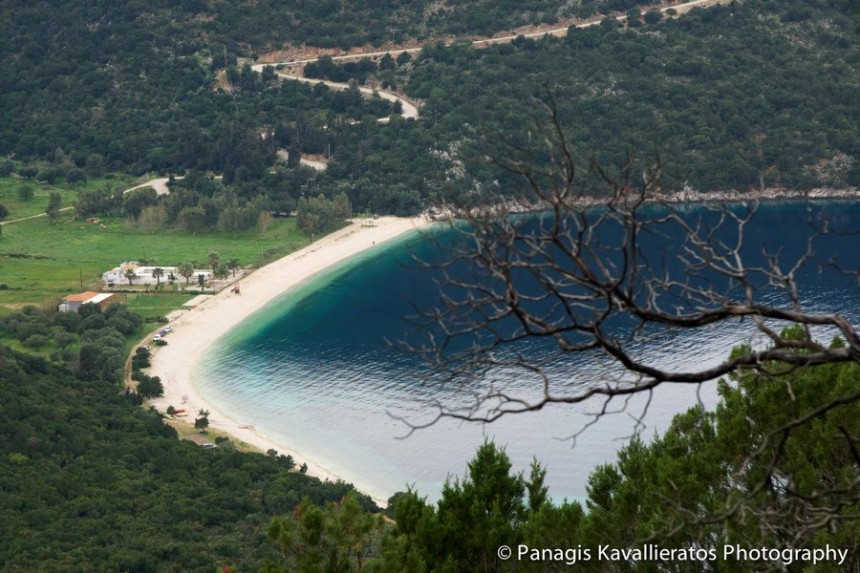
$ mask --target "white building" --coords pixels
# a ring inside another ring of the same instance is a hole
[[[176,281],[184,281],[184,277],[179,276],[178,267],[172,266],[144,266],[135,261],[125,261],[119,266],[102,274],[102,280],[106,286],[110,286],[129,285],[129,280],[126,276],[127,270],[133,270],[135,274],[131,284],[134,285],[156,285],[160,283],[167,283],[171,274],[174,276]],[[212,273],[211,269],[195,269],[194,274],[191,278],[192,284],[197,284],[198,279],[198,275],[203,274],[207,283],[211,281],[212,277]],[[163,275],[157,279],[153,274],[154,269],[161,268],[163,271]]]

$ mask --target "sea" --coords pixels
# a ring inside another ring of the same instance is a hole
[[[438,263],[445,261],[459,232],[445,227],[402,238],[312,278],[288,292],[219,341],[207,355],[193,383],[207,401],[275,443],[300,453],[381,501],[409,487],[431,500],[438,499],[445,480],[462,478],[479,444],[489,439],[505,449],[516,471],[526,472],[534,459],[547,468],[546,481],[554,501],[586,499],[589,474],[599,465],[614,462],[618,452],[635,434],[647,440],[665,430],[675,415],[699,403],[712,409],[718,401],[715,382],[698,385],[664,385],[652,393],[609,401],[594,399],[575,404],[550,404],[537,411],[505,415],[489,424],[439,416],[440,411],[469,412],[489,384],[527,402],[540,399],[543,380],[518,370],[501,368],[488,377],[454,385],[426,357],[407,350],[401,342],[425,335],[427,326],[416,324],[420,312],[441,307],[440,284],[446,279]],[[804,307],[810,311],[839,313],[860,325],[860,290],[856,273],[860,266],[860,202],[834,202],[761,204],[748,222],[745,208],[736,206],[724,229],[713,236],[729,245],[737,237],[738,221],[743,221],[743,253],[749,265],[765,270],[775,257],[785,264],[813,254],[795,273]],[[649,333],[629,341],[635,356],[662,367],[689,370],[717,364],[739,343],[764,344],[749,320],[724,322],[704,330]],[[621,374],[600,357],[556,353],[552,341],[526,339],[505,352],[541,358],[543,370],[554,395],[572,395],[587,386]],[[655,233],[643,248],[652,250],[652,258],[677,272],[681,241],[676,235]],[[700,206],[685,208],[684,215],[691,224],[713,228],[726,213]],[[760,297],[776,305],[787,302],[763,281],[756,285]],[[834,333],[821,330],[817,335],[828,341]],[[452,272],[470,272],[466,264]]]

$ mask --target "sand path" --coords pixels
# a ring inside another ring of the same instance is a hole
[[[235,294],[228,289],[210,297],[203,303],[185,312],[171,323],[173,330],[167,337],[168,345],[154,348],[150,374],[160,376],[164,386],[164,396],[150,402],[161,412],[166,412],[168,406],[186,409],[190,423],[201,409],[209,410],[210,427],[225,432],[263,452],[272,449],[292,456],[298,464],[308,463],[308,474],[324,479],[338,480],[336,472],[316,462],[313,452],[295,452],[289,444],[277,443],[240,420],[235,420],[211,405],[195,390],[194,381],[204,354],[225,334],[294,286],[322,271],[394,238],[429,225],[426,219],[384,217],[374,220],[374,226],[364,226],[357,222],[310,245],[254,272],[240,281],[241,294]]]

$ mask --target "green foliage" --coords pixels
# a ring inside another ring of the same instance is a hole
[[[137,219],[145,208],[157,204],[157,192],[152,187],[142,189],[133,191],[125,194],[121,197],[123,214],[131,217]],[[98,214],[104,215],[115,214],[116,205],[109,203],[96,210]],[[81,208],[79,202],[79,213]]]
[[[154,571],[192,573],[210,573],[228,566],[244,571],[259,570],[264,559],[274,560],[279,556],[265,540],[265,527],[274,515],[291,512],[304,496],[319,504],[342,499],[352,487],[342,483],[324,483],[289,470],[287,458],[232,452],[223,447],[209,452],[190,442],[181,442],[156,412],[137,407],[134,395],[120,394],[116,385],[85,383],[65,369],[0,346],[0,512],[0,549],[4,570],[68,572],[89,571]]]
[[[220,254],[216,251],[210,251],[208,255],[208,263],[210,268],[214,271],[219,266],[220,262]]]
[[[137,390],[138,394],[145,398],[150,398],[162,396],[164,391],[160,378],[157,376],[140,375],[138,378],[138,383]]]
[[[745,373],[733,384],[721,383],[722,400],[715,413],[696,408],[676,417],[666,434],[647,445],[636,440],[620,452],[618,464],[598,469],[590,478],[589,511],[582,535],[592,541],[611,540],[613,544],[632,546],[650,538],[678,548],[700,548],[721,553],[724,543],[753,547],[847,547],[846,540],[857,538],[856,508],[846,503],[856,492],[856,459],[850,437],[860,430],[857,402],[835,406],[829,413],[789,430],[779,430],[808,415],[830,401],[860,390],[860,369],[855,363],[804,368],[773,379]],[[834,511],[840,525],[822,529],[817,517]],[[850,558],[840,569],[847,571],[856,566],[857,551],[849,550]],[[733,563],[732,570],[758,570],[752,563]]]
[[[282,564],[270,564],[262,570],[268,573],[292,571],[308,572],[317,571],[346,572],[362,570],[371,553],[371,549],[384,523],[380,515],[367,514],[355,492],[350,492],[338,503],[333,502],[324,507],[319,507],[307,498],[303,499],[295,513],[295,518],[282,517],[274,519],[268,529],[268,536],[283,556]]]
[[[365,569],[376,573],[472,571],[564,571],[574,563],[578,571],[606,571],[609,563],[598,555],[599,546],[629,550],[640,549],[649,543],[689,555],[661,562],[647,559],[628,563],[619,571],[701,571],[703,566],[719,571],[764,571],[771,563],[724,558],[723,546],[737,545],[743,548],[812,549],[828,546],[848,551],[844,564],[818,564],[822,571],[854,571],[860,560],[855,541],[860,533],[857,517],[857,437],[860,433],[860,405],[842,398],[860,393],[860,364],[844,363],[787,370],[775,377],[741,371],[735,381],[720,383],[721,401],[715,412],[696,407],[676,417],[665,433],[648,443],[636,438],[620,451],[617,463],[598,467],[589,478],[587,512],[577,503],[552,504],[547,502],[543,468],[534,461],[528,480],[513,471],[507,455],[492,443],[481,445],[463,478],[448,481],[435,508],[411,489],[391,497],[388,513],[396,522],[368,553],[374,556]],[[311,514],[273,521],[270,532],[297,571],[301,554],[318,561],[321,556],[306,548],[308,537],[321,544],[325,512],[316,508]],[[530,548],[520,559],[500,560],[496,552],[501,545]],[[541,557],[540,549],[568,548],[565,559]],[[808,562],[795,563],[799,571],[811,570]],[[359,571],[354,563],[344,565],[343,571]],[[770,364],[771,373],[780,371],[780,364]],[[297,531],[304,531],[305,541],[297,541]]]
[[[468,474],[461,479],[449,480],[442,489],[442,496],[435,509],[413,491],[398,494],[390,500],[396,525],[382,543],[380,571],[494,571],[509,570],[510,565],[498,557],[497,550],[500,545],[516,546],[523,541],[523,525],[536,513],[532,507],[548,511],[543,483],[544,471],[537,463],[533,464],[529,481],[511,471],[511,463],[504,451],[488,441],[481,446],[468,466]]]
[[[50,354],[53,360],[66,363],[82,380],[116,382],[120,379],[125,360],[125,349],[128,345],[127,337],[131,338],[139,335],[143,321],[141,317],[129,311],[123,304],[112,305],[103,313],[97,305],[84,304],[79,312],[57,313],[52,317],[31,305],[0,319],[0,332],[6,337],[12,337],[20,341],[23,347]]]
[[[424,102],[421,123],[433,124],[433,148],[446,162],[450,180],[437,187],[465,194],[477,187],[502,193],[522,183],[489,166],[486,157],[496,157],[506,141],[514,150],[539,137],[534,124],[546,125],[548,114],[540,112],[535,100],[554,101],[562,127],[567,131],[575,155],[586,165],[592,158],[604,166],[624,164],[632,149],[659,149],[665,164],[663,185],[675,189],[687,184],[698,190],[835,187],[846,186],[860,157],[852,140],[844,136],[857,130],[858,114],[851,112],[860,41],[852,32],[845,4],[809,3],[797,0],[775,4],[756,0],[693,11],[682,17],[626,30],[598,26],[571,30],[565,39],[524,40],[479,50],[426,46],[405,79],[407,94]],[[797,19],[790,16],[796,8],[809,11],[809,17]],[[378,161],[375,146],[364,161],[368,166]],[[465,162],[465,177],[455,177],[457,161]],[[640,3],[625,3],[624,10],[639,9]],[[785,114],[786,109],[804,109],[803,114]]]
[[[56,192],[52,192],[49,196],[49,200],[48,205],[45,211],[50,221],[55,224],[58,222],[60,213],[59,214],[61,203],[61,195]]]
[[[132,357],[132,370],[139,370],[146,368],[150,366],[150,352],[147,348],[143,347],[138,347]]]
[[[352,213],[350,202],[345,193],[341,193],[330,200],[322,195],[315,197],[300,199],[298,206],[297,226],[313,239],[318,234],[331,231],[342,226],[347,218],[351,217]]]
[[[209,424],[209,411],[201,409],[199,413],[199,417],[195,419],[194,424],[195,429],[200,429],[198,430],[204,431],[208,428]]]
[[[105,170],[215,172],[225,174],[215,194],[189,185],[195,195],[143,205],[130,198],[126,215],[151,232],[169,224],[196,235],[215,228],[234,234],[253,228],[260,212],[288,213],[295,209],[305,184],[307,195],[347,193],[354,209],[414,215],[438,196],[460,196],[480,187],[510,190],[512,182],[485,162],[487,152],[503,134],[513,143],[525,140],[542,86],[552,86],[578,155],[612,165],[624,161],[630,146],[661,149],[672,165],[666,171],[668,186],[679,187],[686,181],[696,189],[843,186],[860,180],[860,159],[853,143],[857,40],[847,5],[793,0],[774,5],[758,0],[694,11],[681,17],[664,19],[645,2],[625,0],[502,2],[448,0],[430,10],[425,0],[378,6],[358,3],[268,3],[252,8],[220,2],[176,9],[166,6],[115,6],[103,12],[96,31],[80,2],[64,5],[62,23],[50,20],[50,3],[29,4],[13,1],[0,60],[4,90],[0,102],[10,119],[0,132],[0,152],[36,164],[41,181],[97,176]],[[525,39],[476,51],[465,45],[446,47],[428,40],[419,57],[400,52],[395,60],[383,57],[382,70],[370,61],[339,63],[325,58],[310,66],[309,73],[359,83],[371,77],[423,101],[421,121],[376,122],[395,108],[382,98],[362,98],[355,88],[345,91],[276,80],[273,73],[253,74],[248,63],[264,50],[303,42],[332,47],[447,34],[494,32],[516,25],[619,12],[643,13],[644,25],[622,31],[610,17],[607,25],[574,30],[564,39]],[[298,158],[317,153],[335,159],[325,174],[299,174]],[[277,148],[292,150],[290,163],[271,172]],[[62,85],[67,97],[56,99],[44,85]],[[214,89],[223,79],[226,66],[233,91]],[[290,21],[292,26],[272,27],[271,21]],[[317,176],[314,186],[298,180]],[[34,24],[51,21],[50,31]],[[38,130],[27,118],[40,117]],[[320,227],[311,216],[308,228]]]
[[[35,192],[32,186],[28,185],[21,185],[18,189],[18,196],[20,201],[29,202],[33,200],[35,196]]]
[[[79,168],[72,168],[67,171],[65,176],[66,180],[69,184],[75,184],[87,181],[87,176],[84,170]]]

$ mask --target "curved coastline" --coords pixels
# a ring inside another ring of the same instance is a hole
[[[290,455],[299,463],[308,463],[308,474],[324,480],[339,480],[339,476],[329,468],[315,460],[313,452],[295,452],[287,444],[277,443],[250,426],[233,419],[228,414],[213,407],[195,388],[194,379],[206,354],[223,336],[294,287],[314,276],[373,248],[408,233],[427,228],[431,223],[425,218],[382,217],[373,221],[375,226],[365,226],[356,222],[250,274],[241,281],[241,295],[226,289],[186,312],[170,323],[174,331],[167,337],[168,345],[157,348],[152,357],[150,373],[160,377],[164,386],[164,395],[149,402],[162,413],[170,406],[186,409],[190,421],[202,409],[209,411],[210,427],[264,452],[270,449]]]

